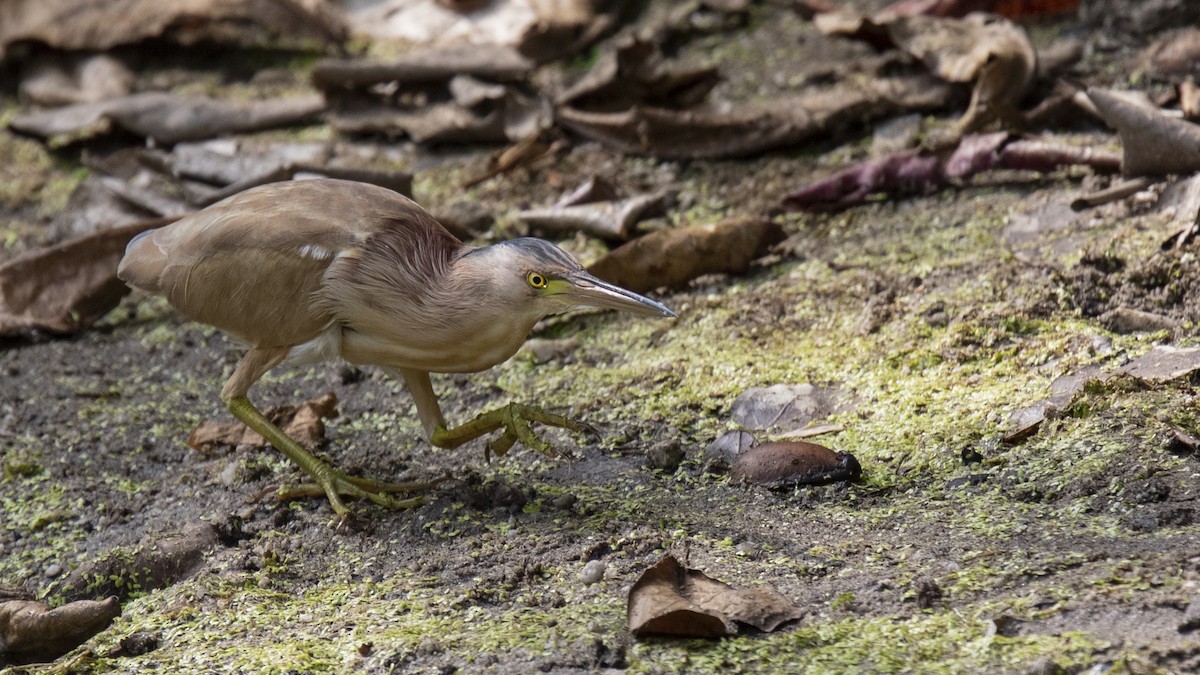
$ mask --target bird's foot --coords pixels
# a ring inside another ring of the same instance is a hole
[[[532,422],[563,428],[574,432],[596,436],[596,430],[591,426],[534,406],[511,403],[503,407],[483,413],[463,425],[450,429],[441,426],[437,427],[431,437],[431,442],[437,447],[452,448],[496,430],[502,429],[500,435],[488,441],[485,447],[485,458],[489,460],[492,453],[502,457],[517,442],[552,458],[558,457],[559,453],[551,444],[535,434],[530,426]]]
[[[383,507],[399,509],[416,507],[426,502],[424,495],[402,499],[394,495],[427,492],[433,489],[441,480],[426,482],[389,482],[350,475],[324,464],[309,472],[315,482],[291,486],[282,486],[273,491],[277,500],[286,501],[304,498],[326,496],[335,512],[345,518],[350,512],[342,500],[342,496],[359,499],[367,499]]]
[[[227,400],[228,409],[251,429],[260,434],[311,477],[314,482],[290,488],[281,488],[276,491],[277,497],[282,500],[304,497],[325,495],[336,513],[345,521],[351,512],[343,503],[342,496],[365,499],[389,508],[410,508],[424,503],[424,498],[397,499],[393,494],[428,491],[438,483],[391,483],[353,476],[332,467],[301,446],[271,422],[244,396]]]

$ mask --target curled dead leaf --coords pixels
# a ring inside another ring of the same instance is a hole
[[[1006,18],[977,12],[960,18],[885,11],[871,18],[844,11],[818,15],[814,20],[822,33],[844,35],[867,41],[878,48],[893,46],[919,59],[938,77],[949,83],[975,83],[969,108],[958,124],[961,133],[971,132],[998,118],[1011,126],[1018,126],[1017,104],[1029,89],[1037,72],[1037,55],[1024,29]]]
[[[765,254],[770,246],[783,240],[782,228],[776,223],[761,219],[744,217],[731,219],[710,225],[660,231],[641,237],[619,247],[590,265],[588,270],[600,278],[637,292],[644,292],[661,286],[678,286],[700,275],[712,273],[744,273],[754,259]]]
[[[23,255],[0,266],[0,335],[19,335],[35,330],[61,334],[69,334],[86,329],[112,309],[130,290],[116,277],[116,268],[129,240],[144,230],[163,225],[175,219],[161,219],[106,230]]]
[[[850,82],[842,82],[826,89],[810,91],[800,96],[777,99],[724,112],[701,109],[678,110],[640,105],[618,112],[594,112],[563,106],[556,111],[556,121],[562,126],[580,135],[627,153],[674,159],[728,158],[755,155],[770,149],[790,146],[819,135],[833,137],[873,121],[907,112],[936,110],[945,107],[953,96],[951,87],[938,79],[924,74],[910,77],[877,77]]]
[[[328,393],[323,397],[296,405],[287,404],[270,407],[265,413],[265,417],[308,450],[316,450],[324,440],[325,427],[322,420],[338,416],[336,394]],[[207,420],[200,423],[189,435],[188,444],[198,450],[209,450],[218,446],[236,447],[240,444],[266,448],[270,444],[261,436],[238,421],[223,421]]]
[[[643,219],[662,213],[668,201],[674,201],[666,193],[634,196],[626,200],[594,202],[569,206],[557,206],[541,209],[535,209],[519,212],[516,216],[536,231],[568,232],[581,231],[604,239],[623,241],[631,236],[634,226]]]
[[[54,109],[22,114],[12,119],[10,127],[20,132],[46,139],[53,145],[60,145],[106,133],[116,128],[165,144],[204,139],[224,134],[253,131],[314,121],[325,108],[325,100],[319,95],[266,100],[242,101],[220,100],[202,96],[186,96],[161,92],[145,92],[97,102],[76,104]]]
[[[1169,80],[1176,80],[1200,75],[1200,28],[1191,27],[1167,35],[1158,39],[1144,51],[1139,60],[1152,75]]]
[[[804,484],[817,485],[839,481],[857,481],[861,476],[861,465],[850,453],[833,451],[821,445],[803,441],[788,441],[767,443],[750,449],[737,457],[731,469],[732,480],[751,483],[767,487],[786,487]]]
[[[1093,104],[1098,114],[1117,131],[1122,143],[1122,172],[1128,176],[1159,175],[1174,173],[1191,173],[1200,168],[1200,126],[1184,120],[1170,117],[1141,97],[1132,97],[1120,92],[1089,88],[1085,93],[1086,98]]]
[[[261,46],[264,36],[295,44],[307,41],[317,41],[326,44],[339,43],[346,38],[347,28],[340,11],[324,0],[6,0],[0,4],[0,58],[10,45],[33,40],[58,49],[99,51],[152,38],[160,38],[185,44],[209,41]]]
[[[643,572],[629,592],[627,617],[630,630],[636,637],[663,636],[697,638],[715,638],[738,634],[738,623],[750,625],[764,632],[772,632],[785,622],[802,618],[803,612],[780,594],[770,589],[735,589],[720,581],[711,578],[699,570],[684,568],[674,556],[667,555],[657,564]]]
[[[1013,127],[1018,123],[1017,105],[1032,84],[1037,65],[1036,53],[1024,29],[1009,20],[986,14],[971,14],[961,19],[918,16],[904,17],[888,23],[889,33],[897,46],[921,60],[938,76],[951,82],[975,82],[969,108],[957,125],[963,133],[974,131],[998,117]]]
[[[1083,165],[1104,173],[1117,171],[1121,159],[1107,151],[1039,140],[1025,139],[1006,132],[962,136],[954,147],[938,148],[928,152],[915,149],[903,150],[892,155],[866,161],[840,171],[794,191],[784,198],[784,207],[790,210],[813,211],[837,211],[863,203],[870,195],[882,193],[896,195],[931,193],[940,188],[981,172],[1002,169],[1049,172],[1064,166]]]
[[[658,45],[647,40],[629,37],[624,39],[613,48],[603,53],[586,75],[557,98],[557,104],[571,106],[577,109],[600,112],[625,110],[636,105],[650,105],[671,108],[688,108],[703,101],[719,80],[717,69],[712,67],[685,70],[669,69],[664,65]]]
[[[365,89],[378,84],[396,83],[400,85],[447,82],[457,75],[468,75],[488,80],[505,82],[521,80],[527,77],[534,67],[533,63],[511,48],[491,46],[477,46],[472,48],[437,47],[415,50],[393,60],[375,61],[356,59],[323,59],[315,64],[311,76],[313,84],[323,90],[334,92],[351,89]]]
[[[106,628],[121,611],[117,597],[110,597],[102,601],[84,600],[69,603],[52,609],[44,603],[27,600],[13,600],[0,602],[0,666],[50,662],[65,654]]]

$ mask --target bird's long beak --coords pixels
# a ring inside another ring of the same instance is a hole
[[[570,287],[564,289],[562,293],[565,299],[580,305],[627,311],[638,314],[671,317],[676,317],[675,313],[664,305],[656,301],[602,280],[582,270],[565,277]]]

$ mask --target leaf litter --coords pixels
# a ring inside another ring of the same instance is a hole
[[[771,632],[788,622],[803,618],[804,612],[777,592],[767,588],[737,589],[698,570],[683,567],[674,556],[668,554],[659,562],[642,573],[629,592],[627,611],[629,629],[637,637],[716,638],[737,635],[740,631],[740,623],[764,632]]]

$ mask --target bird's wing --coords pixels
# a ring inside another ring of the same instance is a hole
[[[410,200],[388,189],[355,182],[325,179],[275,183],[243,192],[167,226],[146,232],[130,242],[117,274],[131,286],[167,297],[171,304],[192,319],[209,323],[257,346],[287,346],[311,339],[330,322],[329,313],[314,303],[315,292],[321,287],[325,272],[338,257],[353,253],[376,233],[389,229],[390,213],[419,208]]]

